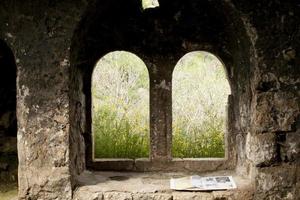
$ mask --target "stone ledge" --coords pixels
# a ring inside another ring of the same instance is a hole
[[[220,199],[224,200],[228,199],[232,200],[237,199],[249,200],[253,199],[254,190],[253,185],[250,180],[236,175],[233,171],[221,171],[210,173],[199,174],[203,176],[224,175],[229,175],[233,176],[238,188],[233,190],[205,192],[196,192],[174,191],[169,188],[169,179],[172,177],[180,177],[190,175],[185,173],[160,173],[162,172],[152,173],[114,172],[90,172],[86,171],[82,175],[78,177],[78,182],[79,186],[75,190],[73,198],[75,200],[215,200]]]
[[[162,171],[166,172],[187,171],[185,172],[192,171],[203,172],[221,170],[227,170],[234,169],[234,162],[227,158],[187,158],[183,159],[179,158],[175,158],[170,161],[151,161],[147,158],[141,158],[137,159],[94,159],[94,161],[88,164],[88,169],[96,171],[136,171],[134,172]]]

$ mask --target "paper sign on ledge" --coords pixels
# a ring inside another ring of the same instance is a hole
[[[170,183],[170,188],[176,190],[185,190],[198,191],[219,190],[235,189],[237,187],[232,177],[233,176],[222,176],[206,177],[202,177],[195,175],[196,176],[192,176],[180,178],[171,178]]]

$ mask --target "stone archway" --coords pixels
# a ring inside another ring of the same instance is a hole
[[[188,1],[183,2],[175,1],[161,1],[159,7],[142,10],[139,3],[133,0],[128,2],[110,1],[96,1],[88,7],[82,21],[78,25],[73,37],[73,41],[71,49],[71,100],[71,117],[72,137],[77,138],[84,138],[84,144],[81,140],[71,149],[77,159],[77,166],[82,166],[84,162],[89,169],[104,169],[99,165],[95,164],[92,159],[91,130],[91,104],[90,83],[92,71],[98,58],[111,51],[120,49],[139,54],[149,68],[151,89],[150,94],[151,132],[156,132],[151,140],[151,152],[150,160],[164,161],[172,159],[171,154],[171,91],[167,88],[171,87],[171,77],[172,71],[178,59],[185,54],[191,51],[202,50],[212,52],[223,60],[227,68],[229,81],[232,87],[232,95],[229,122],[230,135],[228,139],[232,142],[229,146],[229,161],[224,167],[235,168],[237,149],[244,149],[244,140],[237,144],[236,138],[244,138],[250,127],[250,104],[251,88],[250,81],[254,67],[251,61],[254,56],[252,43],[241,17],[230,4],[223,2],[219,4],[204,1],[200,2]],[[239,163],[244,164],[244,151],[238,151]],[[165,83],[165,87],[161,87],[161,83]],[[102,163],[104,167],[108,164]]]
[[[293,1],[248,1],[244,0],[198,1],[161,0],[158,8],[142,10],[138,0],[47,1],[18,1],[2,0],[0,6],[0,18],[4,21],[0,25],[0,36],[7,39],[14,50],[18,63],[18,94],[19,178],[20,182],[19,197],[25,199],[71,199],[77,176],[87,167],[94,168],[90,159],[90,93],[90,75],[97,59],[108,52],[121,49],[139,54],[151,69],[152,85],[157,87],[152,93],[154,105],[163,111],[152,110],[154,124],[162,120],[162,126],[152,126],[158,130],[158,136],[170,132],[170,115],[169,86],[171,72],[176,61],[187,52],[198,50],[210,51],[221,58],[227,67],[233,93],[231,113],[232,144],[232,163],[226,166],[232,169],[237,165],[237,171],[245,175],[252,174],[256,182],[256,199],[273,198],[297,198],[299,194],[299,148],[294,148],[299,146],[299,73],[299,36],[299,4]],[[171,139],[167,138],[159,141],[153,140],[154,159],[158,161],[171,159],[169,152]],[[145,170],[151,170],[153,166],[149,165]],[[165,170],[173,170],[171,166]],[[160,165],[161,169],[167,165]]]

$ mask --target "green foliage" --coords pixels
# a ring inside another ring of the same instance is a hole
[[[93,121],[93,125],[95,148],[95,158],[135,158],[148,157],[149,151],[149,131],[147,126],[140,126],[138,120],[132,121],[128,117],[124,116],[122,119],[118,119],[117,115],[117,111],[112,108],[108,106],[103,106],[100,110],[96,112],[95,117]],[[137,118],[140,116],[136,116]]]
[[[103,57],[98,63],[93,75],[92,86],[93,118],[94,150],[96,158],[140,158],[149,156],[149,81],[147,69],[143,62],[133,54],[125,52],[113,52]],[[191,158],[212,157],[224,157],[225,108],[230,90],[222,64],[215,57],[210,54],[202,52],[193,52],[183,57],[178,63],[173,74],[173,130],[172,151],[173,157],[187,157]]]
[[[173,157],[186,158],[196,158],[219,157],[224,157],[225,153],[224,148],[224,131],[223,129],[224,119],[220,118],[208,118],[206,122],[204,122],[205,126],[200,128],[201,127],[190,127],[187,132],[187,123],[185,122],[177,122],[177,124],[173,126],[173,135],[172,146],[173,144],[172,153]]]
[[[93,126],[95,157],[98,158],[140,158],[149,156],[149,85],[148,72],[146,67],[142,61],[132,53],[122,52],[113,52],[106,55],[99,61],[93,74],[92,87],[93,115]]]
[[[173,128],[172,153],[173,157],[187,157],[191,158],[208,157],[224,157],[224,139],[226,112],[227,98],[230,93],[230,89],[223,66],[218,59],[211,54],[203,52],[193,52],[184,56],[177,64],[173,73],[172,84],[173,82],[173,104],[172,108],[173,112]]]

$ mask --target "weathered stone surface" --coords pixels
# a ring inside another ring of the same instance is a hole
[[[224,191],[214,191],[212,192],[214,200],[241,200],[239,199],[248,200],[253,200],[254,198],[253,188],[249,188],[248,192],[247,190],[239,191],[239,190],[233,193]]]
[[[246,146],[246,154],[248,159],[253,162],[254,165],[268,165],[273,163],[277,157],[277,143],[276,139],[277,137],[275,133],[264,133],[262,134],[255,134],[253,135],[249,134],[247,135]]]
[[[237,189],[225,191],[209,192],[188,192],[174,191],[170,189],[170,177],[181,177],[188,176],[188,174],[180,173],[175,173],[159,172],[153,173],[147,172],[141,173],[135,172],[84,172],[85,175],[80,176],[78,181],[81,185],[75,191],[74,197],[83,199],[92,197],[94,198],[98,198],[98,194],[102,194],[108,198],[121,198],[131,198],[134,200],[142,199],[159,200],[186,199],[227,199],[238,200],[242,198],[246,200],[252,199],[254,191],[253,184],[250,179],[235,175],[235,173],[231,171],[220,171],[216,172],[199,174],[203,176],[224,175],[232,175],[238,187]],[[121,177],[124,179],[118,180],[111,179],[111,177]]]
[[[287,162],[300,160],[300,129],[297,130],[299,130],[298,132],[294,132],[286,133],[285,136],[285,140],[280,142],[279,141],[280,151],[280,156],[282,161]]]
[[[131,193],[119,192],[107,192],[105,193],[104,194],[104,199],[102,200],[113,200],[111,199],[120,200],[133,200],[132,195]]]
[[[278,77],[273,73],[269,72],[267,73],[262,75],[261,80],[260,80],[256,89],[263,92],[272,91],[278,91],[280,88],[280,84],[278,80]]]
[[[292,128],[296,121],[296,120],[300,113],[299,98],[294,94],[290,92],[265,92],[257,94],[256,102],[257,104],[254,112],[254,119],[253,121],[256,133],[269,132],[292,131]]]
[[[103,193],[96,190],[92,190],[91,188],[87,187],[79,187],[81,188],[77,188],[74,192],[74,194],[73,199],[76,200],[103,200]]]
[[[255,194],[255,199],[279,199],[292,200],[296,199],[296,187],[297,181],[295,177],[297,177],[297,167],[292,165],[286,164],[281,164],[283,165],[273,167],[269,167],[258,169],[258,174],[256,178],[256,188],[257,192]]]
[[[135,193],[132,195],[133,199],[134,200],[173,200],[173,198],[172,194],[155,193],[153,194],[149,193],[151,194],[143,193],[145,194],[141,193]]]
[[[232,90],[232,103],[228,141],[229,150],[227,163],[214,166],[214,169],[232,167],[237,163],[244,175],[257,170],[257,199],[296,199],[300,197],[293,192],[299,185],[299,176],[293,175],[295,182],[292,181],[292,172],[296,166],[299,174],[299,127],[295,126],[299,117],[300,88],[299,25],[300,18],[298,2],[273,0],[265,1],[230,0],[218,1],[193,1],[165,0],[160,2],[160,6],[154,9],[142,11],[139,1],[129,0],[102,0],[88,1],[82,0],[64,1],[40,0],[42,1],[1,0],[0,9],[0,38],[11,47],[18,70],[17,85],[17,99],[20,199],[71,199],[76,176],[93,163],[92,156],[90,85],[91,75],[96,61],[106,53],[119,49],[126,50],[139,54],[148,66],[152,88],[151,93],[151,117],[152,126],[152,159],[171,160],[172,119],[171,106],[171,81],[173,68],[181,56],[192,51],[204,50],[216,54],[225,64]],[[0,73],[0,135],[14,136],[16,127],[15,109],[16,93],[15,69],[10,80],[5,79],[10,73]],[[133,198],[132,194],[111,192],[107,194],[106,198]],[[271,163],[276,153],[280,153],[277,167],[266,165]],[[251,168],[249,163],[264,164],[264,168]],[[279,136],[275,145],[273,133]],[[5,55],[0,47],[0,60]],[[0,62],[2,71],[7,62]],[[231,196],[221,196],[217,198],[234,198]],[[8,168],[4,162],[2,169]],[[91,198],[99,198],[95,193]],[[277,152],[273,150],[277,144]],[[172,166],[172,170],[179,169]]]
[[[69,55],[70,41],[78,19],[79,18],[78,11],[85,8],[85,3],[74,4],[66,1],[58,2],[43,1],[37,2],[31,1],[24,4],[18,0],[14,5],[9,1],[3,0],[0,6],[0,17],[5,25],[1,25],[0,32],[1,37],[12,47],[17,65],[18,69],[18,78],[14,74],[13,82],[18,84],[17,94],[18,98],[17,106],[18,126],[19,188],[19,199],[65,199],[67,200],[72,198],[72,188],[74,183],[72,173],[81,170],[74,170],[78,167],[72,163],[75,157],[79,160],[84,159],[80,156],[72,156],[78,151],[70,151],[69,106],[68,87],[69,89]],[[20,16],[15,18],[12,16]],[[4,105],[1,101],[0,105]],[[65,12],[67,10],[72,12]]]
[[[212,200],[214,199],[212,194],[208,193],[200,192],[177,192],[173,193],[173,200]]]
[[[19,175],[18,174],[19,181],[26,180],[31,180],[19,185],[19,199],[27,199],[28,193],[30,194],[30,199],[56,199],[61,200],[68,199],[72,199],[72,190],[69,172],[68,173],[68,168],[64,167],[60,168],[45,168],[33,169],[32,167],[29,169],[21,169]],[[39,170],[40,173],[34,173],[32,172]],[[19,166],[19,168],[21,167],[23,166]]]
[[[299,168],[300,164],[298,160],[298,164],[296,168],[296,183],[294,187],[295,187],[295,194],[294,198],[296,199],[300,199],[300,174],[299,176],[300,172],[300,166]]]

